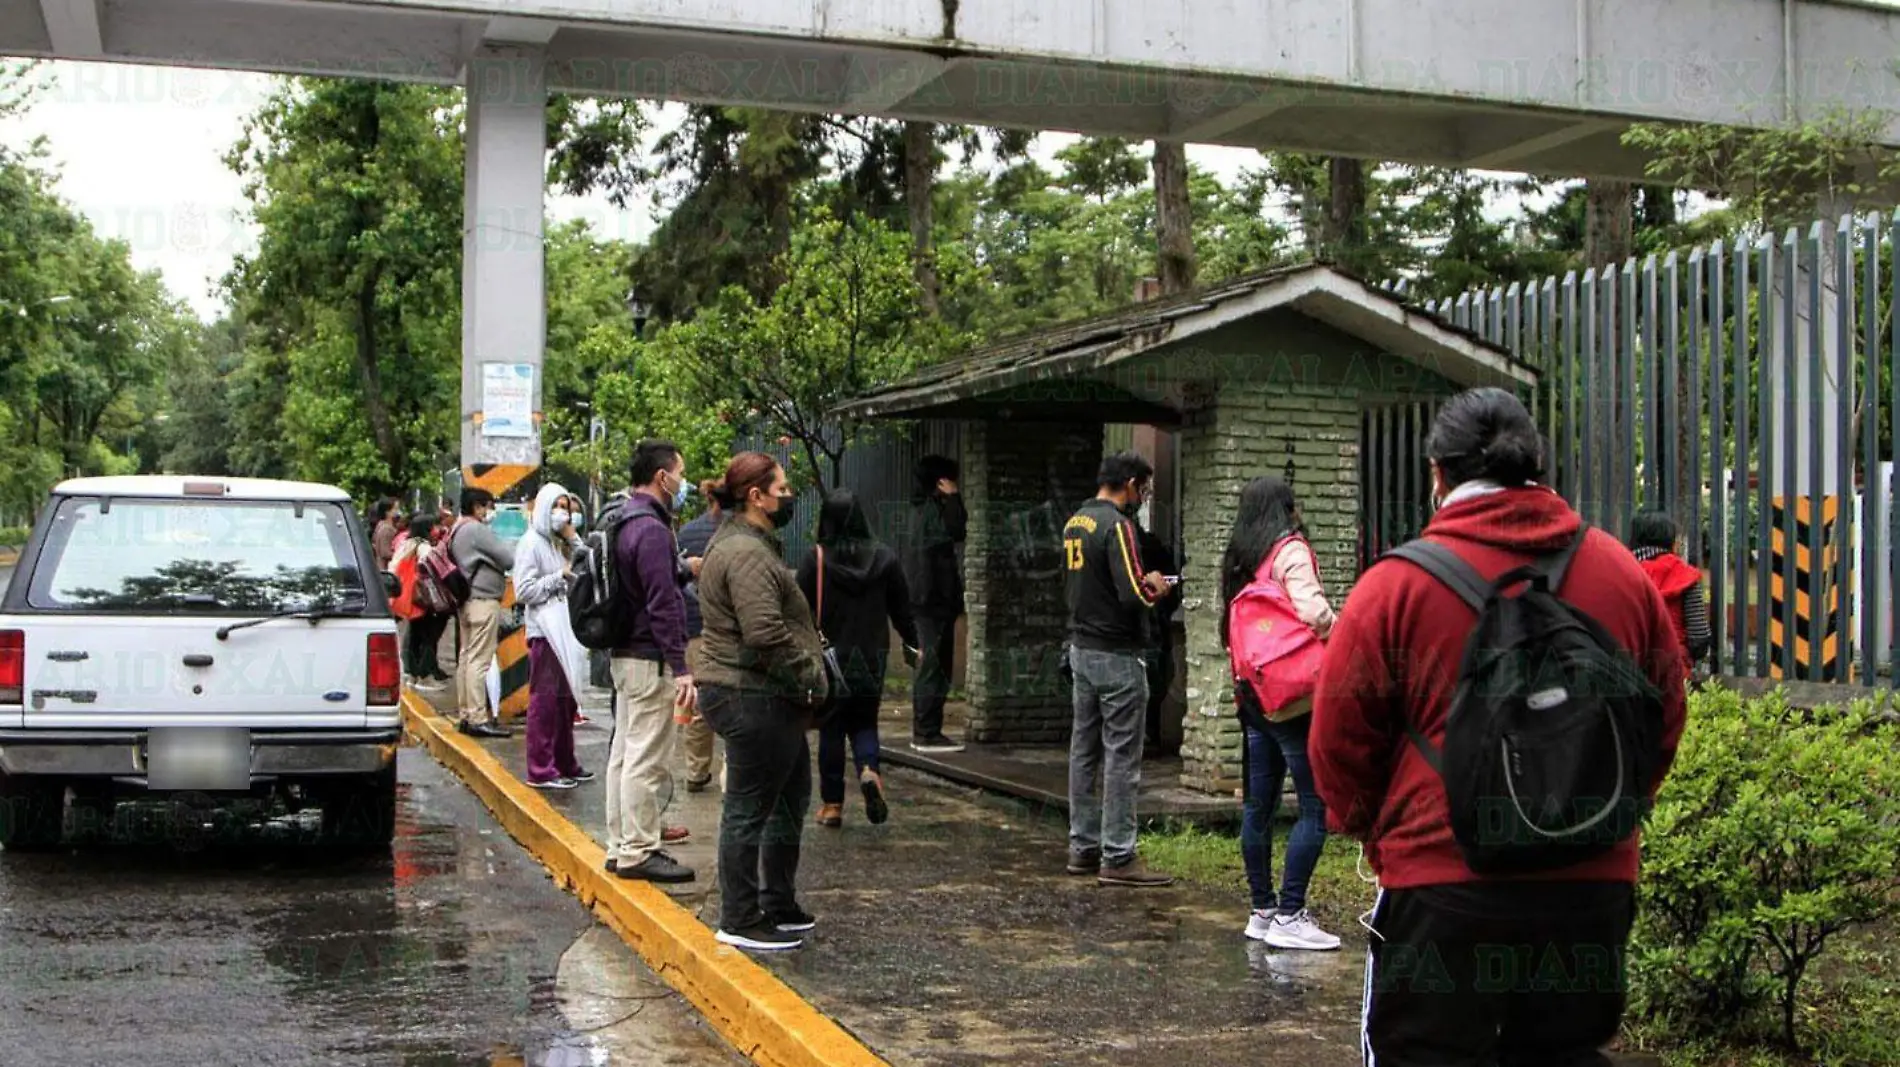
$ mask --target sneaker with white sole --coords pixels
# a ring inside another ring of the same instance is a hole
[[[798,949],[803,943],[803,939],[796,934],[782,931],[768,920],[744,929],[736,930],[719,929],[714,936],[718,942],[745,950],[766,952]]]
[[[1295,913],[1275,915],[1269,922],[1264,941],[1271,947],[1290,950],[1329,951],[1338,949],[1342,943],[1340,938],[1323,930],[1313,920],[1305,909]]]
[[[1262,942],[1266,941],[1277,911],[1269,909],[1257,909],[1250,912],[1244,935],[1249,939]]]

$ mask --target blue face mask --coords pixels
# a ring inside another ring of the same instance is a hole
[[[682,509],[688,498],[691,488],[684,479],[683,474],[674,476],[679,479],[679,483],[674,493],[671,506],[673,511],[677,512]]]
[[[581,530],[584,526],[585,522],[584,517],[581,513],[576,512],[571,515],[571,525],[577,531]]]

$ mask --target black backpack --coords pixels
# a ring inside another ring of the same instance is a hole
[[[615,567],[614,552],[621,530],[629,521],[640,518],[661,521],[648,511],[634,511],[624,503],[619,507],[607,509],[593,530],[585,535],[571,562],[572,575],[568,587],[567,604],[571,626],[580,645],[591,650],[608,651],[623,646],[630,635],[634,618],[620,591],[621,580]]]
[[[1661,760],[1662,698],[1629,654],[1598,622],[1555,595],[1589,530],[1586,524],[1568,547],[1488,582],[1445,545],[1417,539],[1387,553],[1420,567],[1458,594],[1476,613],[1448,713],[1442,753],[1408,724],[1409,739],[1446,786],[1452,828],[1468,866],[1480,875],[1523,874],[1561,869],[1607,852],[1636,832],[1648,810],[1648,794]],[[1528,582],[1517,596],[1505,592]]]

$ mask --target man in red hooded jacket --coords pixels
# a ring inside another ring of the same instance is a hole
[[[1666,511],[1646,510],[1636,514],[1632,521],[1629,546],[1645,573],[1663,597],[1684,662],[1684,676],[1689,677],[1710,651],[1713,639],[1706,604],[1701,587],[1703,573],[1682,558],[1677,551],[1680,534],[1674,521]]]
[[[1333,632],[1319,679],[1308,755],[1333,831],[1361,840],[1381,888],[1372,912],[1363,1039],[1367,1067],[1577,1067],[1607,1063],[1598,1050],[1615,1037],[1624,1005],[1623,953],[1633,918],[1639,847],[1635,837],[1576,867],[1513,880],[1481,877],[1471,871],[1453,834],[1445,785],[1407,739],[1408,726],[1439,747],[1475,613],[1457,594],[1411,563],[1392,559],[1369,568],[1354,588]],[[1428,446],[1439,508],[1422,536],[1447,546],[1487,580],[1569,545],[1582,520],[1559,495],[1542,486],[1542,440],[1523,405],[1502,389],[1479,389],[1460,394],[1442,407]],[[1680,654],[1661,598],[1625,547],[1609,535],[1592,529],[1580,546],[1558,593],[1565,602],[1595,618],[1632,657],[1662,696],[1661,758],[1652,792],[1671,764],[1685,720]]]

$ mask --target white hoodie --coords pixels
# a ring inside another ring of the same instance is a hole
[[[560,662],[573,696],[579,700],[589,679],[587,652],[573,634],[567,608],[568,558],[556,544],[563,535],[551,524],[554,502],[564,496],[575,497],[561,486],[553,483],[544,486],[537,495],[527,532],[519,540],[513,574],[516,600],[523,606],[528,638],[546,640]]]

